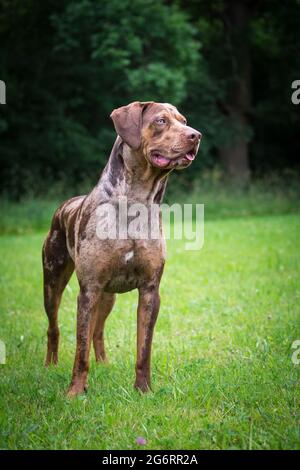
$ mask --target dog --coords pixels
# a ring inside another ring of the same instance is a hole
[[[161,214],[159,214],[159,236],[154,239],[138,239],[133,237],[110,239],[103,239],[97,235],[97,210],[109,202],[115,207],[119,199],[126,197],[128,207],[138,202],[149,208],[154,204],[159,205],[162,201],[169,174],[175,169],[186,169],[196,157],[202,134],[188,125],[185,118],[172,104],[151,102],[135,102],[114,110],[111,115],[117,135],[108,161],[95,188],[88,195],[75,197],[63,203],[54,214],[50,230],[44,243],[42,253],[44,281],[44,307],[49,320],[46,365],[57,363],[59,338],[58,311],[63,291],[75,269],[80,289],[77,301],[77,343],[71,383],[67,392],[70,397],[86,392],[90,350],[92,340],[97,362],[105,362],[104,329],[105,322],[114,305],[116,294],[138,289],[139,295],[137,317],[137,351],[135,388],[146,393],[150,388],[150,361],[153,332],[160,306],[159,286],[165,263],[166,251],[162,229]]]

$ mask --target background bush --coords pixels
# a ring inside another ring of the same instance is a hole
[[[278,1],[252,2],[237,0],[200,1],[121,0],[2,0],[0,8],[0,79],[5,81],[7,88],[7,104],[0,107],[0,125],[1,191],[11,198],[19,198],[28,193],[51,192],[52,185],[63,184],[66,192],[75,189],[88,179],[94,181],[105,164],[115,136],[109,116],[113,108],[135,100],[171,101],[188,116],[191,125],[201,130],[204,136],[199,157],[191,169],[178,175],[178,183],[183,189],[192,180],[197,180],[203,169],[218,165],[223,176],[233,178],[239,183],[249,179],[249,175],[264,175],[288,168],[298,168],[300,117],[299,108],[291,103],[291,82],[300,77],[299,39],[298,28],[300,17],[299,1],[282,2]]]

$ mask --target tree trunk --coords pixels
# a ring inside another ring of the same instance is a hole
[[[248,143],[248,114],[250,110],[251,100],[251,62],[249,46],[249,25],[251,16],[250,3],[244,0],[224,0],[225,8],[224,14],[225,32],[229,47],[229,54],[232,64],[231,77],[225,106],[228,115],[232,134],[231,138],[219,149],[221,160],[224,166],[227,177],[243,184],[249,180],[250,175]]]

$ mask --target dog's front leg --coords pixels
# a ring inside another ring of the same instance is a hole
[[[139,299],[137,325],[137,352],[135,388],[143,392],[147,392],[150,388],[150,370],[151,348],[154,327],[155,325],[159,310],[160,303],[159,290],[159,285],[158,283],[154,287],[153,285],[139,289]]]
[[[67,393],[69,397],[83,393],[87,387],[87,378],[89,367],[89,358],[91,343],[93,336],[98,304],[101,293],[99,290],[81,286],[80,292],[78,298],[77,323],[77,341],[76,352],[71,383]]]

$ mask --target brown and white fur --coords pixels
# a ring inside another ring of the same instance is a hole
[[[150,361],[152,336],[160,305],[159,286],[165,262],[165,244],[160,220],[160,237],[156,239],[129,239],[101,240],[96,234],[97,208],[104,203],[116,204],[120,197],[127,196],[128,205],[141,202],[149,209],[153,203],[161,204],[169,174],[174,169],[183,169],[190,165],[198,150],[201,134],[187,125],[184,118],[173,105],[150,102],[136,102],[114,110],[111,116],[118,135],[107,164],[95,188],[86,196],[78,196],[63,203],[54,214],[51,227],[43,246],[44,290],[44,303],[49,322],[46,365],[58,362],[59,329],[57,316],[62,294],[74,270],[77,276],[80,288],[77,311],[77,346],[71,383],[68,390],[69,397],[86,391],[90,349],[92,341],[98,362],[106,360],[103,335],[105,321],[114,306],[116,294],[138,289],[139,293],[137,325],[137,351],[135,387],[144,393],[150,389]]]

